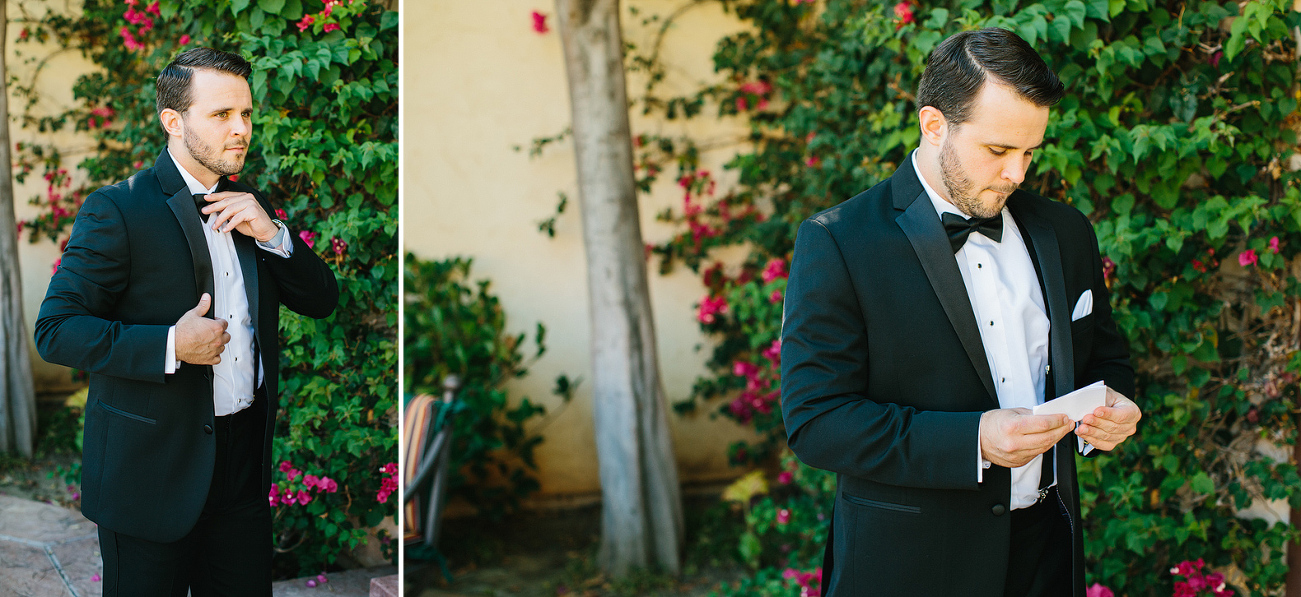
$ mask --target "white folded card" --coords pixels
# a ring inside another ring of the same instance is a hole
[[[1099,407],[1105,406],[1106,388],[1104,380],[1090,385],[1034,407],[1032,411],[1034,415],[1057,414],[1065,414],[1074,421],[1078,422],[1087,414]]]
[[[1090,413],[1098,407],[1105,406],[1106,394],[1105,381],[1099,381],[1035,407],[1031,410],[1035,415],[1054,414],[1065,414],[1074,421],[1079,422],[1085,415]],[[1077,437],[1078,447],[1081,454],[1088,454],[1093,448],[1081,438]]]

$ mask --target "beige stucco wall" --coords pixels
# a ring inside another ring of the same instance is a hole
[[[572,145],[565,141],[534,159],[511,148],[562,131],[570,122],[566,77],[552,3],[546,0],[496,0],[489,2],[410,2],[404,12],[402,212],[405,248],[426,259],[463,255],[474,257],[474,275],[491,280],[514,332],[530,332],[538,320],[548,327],[548,353],[531,368],[531,375],[508,386],[514,399],[527,395],[554,410],[560,406],[548,390],[561,372],[591,380],[586,277]],[[696,327],[694,306],[706,292],[698,277],[681,268],[670,276],[651,275],[650,286],[664,386],[670,403],[687,397],[713,345]],[[599,491],[589,382],[582,385],[572,404],[548,426],[538,453],[543,496],[592,495]],[[703,82],[716,80],[710,60],[717,39],[740,26],[711,3],[689,10],[668,33],[662,50],[669,69],[668,89],[686,91]],[[689,418],[669,413],[680,473],[685,483],[717,481],[739,474],[725,464],[725,446],[747,432],[728,420],[709,418],[714,405]],[[674,184],[671,165],[665,178],[641,204],[641,226],[647,243],[668,239],[675,230],[653,219],[665,207],[681,208],[681,189]],[[746,130],[738,123],[701,118],[690,123],[690,134],[699,139],[739,142]],[[537,223],[554,213],[559,191],[572,198],[552,240],[537,231]],[[734,145],[705,154],[704,167],[721,174],[720,189],[735,177],[720,167],[737,150]],[[642,119],[637,109],[632,122],[633,133],[675,134],[682,125]],[[624,8],[625,40],[646,47],[653,34]],[[686,4],[680,0],[638,1],[644,16],[651,11],[666,14]],[[539,35],[531,29],[533,9],[548,14],[551,32]],[[635,79],[629,85],[633,97],[640,87]]]
[[[57,51],[56,46],[31,43],[14,44],[25,25],[23,7],[32,19],[41,16],[32,12],[44,9],[47,5],[66,13],[71,9],[70,2],[55,1],[44,4],[7,0],[7,10],[9,19],[6,38],[6,63],[9,77],[16,77],[25,85],[36,85],[41,101],[32,111],[33,116],[57,114],[73,106],[72,87],[77,77],[93,69],[93,65],[76,51]],[[24,315],[28,325],[27,340],[31,349],[33,374],[37,391],[58,391],[74,387],[67,368],[43,362],[36,352],[31,333],[52,272],[52,267],[60,252],[58,246],[42,236],[35,244],[28,242],[31,234],[24,232],[19,247],[19,265],[21,269]],[[89,135],[73,133],[70,126],[56,134],[41,134],[33,127],[23,129],[13,117],[19,115],[26,101],[7,88],[11,115],[10,128],[11,142],[56,144],[63,152],[65,166],[76,176],[81,174],[71,167],[80,161],[93,146]],[[15,182],[15,214],[18,220],[30,219],[39,214],[38,208],[27,203],[35,196],[45,196],[46,182],[37,169],[22,183]]]

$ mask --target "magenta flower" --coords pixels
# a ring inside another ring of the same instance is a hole
[[[1095,582],[1094,584],[1086,589],[1086,597],[1115,597],[1112,590],[1105,586]]]
[[[1238,259],[1239,264],[1244,267],[1249,267],[1258,264],[1258,257],[1254,249],[1249,249],[1239,254]]]
[[[777,523],[783,525],[788,523],[791,515],[789,510],[784,508],[778,511],[776,519]]]
[[[811,168],[820,166],[820,158],[816,156],[810,156],[805,159],[805,165]]]
[[[54,275],[58,270],[61,264],[61,257],[54,262],[54,264],[50,275]]]
[[[160,16],[160,11],[159,2],[156,0],[146,7],[146,12],[150,13],[156,16]]]
[[[779,474],[777,479],[780,484],[785,485],[789,485],[793,480],[793,473],[790,471],[784,471]]]
[[[540,34],[544,34],[550,31],[546,23],[547,15],[536,10],[532,12],[533,30]]]
[[[337,238],[332,238],[331,243],[333,249],[336,255],[342,255],[344,251],[348,246],[346,242],[336,237]]]
[[[315,17],[312,15],[305,15],[297,24],[297,26],[301,32],[305,31],[313,25],[315,21]]]
[[[780,339],[775,339],[770,346],[762,351],[761,355],[768,360],[775,366],[780,364],[781,344]]]
[[[183,34],[179,39],[179,45],[184,46],[189,44],[191,40],[191,36],[187,34]]]
[[[293,468],[291,462],[286,460],[282,462],[279,466],[279,471],[286,473]]]
[[[325,584],[329,582],[327,577],[325,573],[320,573],[316,578],[318,584]]]
[[[716,319],[716,315],[726,313],[728,305],[725,297],[718,297],[706,296],[701,302],[698,313],[698,322],[706,324],[714,323]]]
[[[296,500],[300,505],[305,505],[311,501],[311,496],[305,490],[301,490],[297,493]]]
[[[905,24],[913,23],[915,19],[911,4],[908,0],[904,0],[894,6],[894,13],[896,17],[896,29],[902,28]]]
[[[323,32],[327,33],[333,31],[339,30],[340,26],[336,23],[326,23],[323,28]]]
[[[1273,236],[1269,242],[1268,247],[1270,251],[1276,254],[1279,253],[1279,240],[1277,236]]]
[[[99,574],[95,574],[90,577],[91,582],[101,582],[101,577]]]
[[[783,299],[782,291],[778,290],[774,290],[769,296],[769,300],[770,304],[777,304],[782,303]]]
[[[303,481],[304,484],[307,489],[310,489],[317,485],[317,477],[314,475],[305,475]]]
[[[769,283],[779,278],[783,278],[788,276],[786,269],[786,263],[784,259],[778,258],[773,258],[767,264],[761,274],[761,277],[764,283]]]
[[[299,232],[299,236],[310,249],[314,244],[314,240],[318,235],[317,233],[305,230]]]
[[[305,582],[305,586],[308,588],[315,588],[317,585],[317,581],[314,579],[309,579]]]

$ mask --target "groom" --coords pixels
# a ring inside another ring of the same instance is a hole
[[[157,111],[168,142],[153,167],[90,194],[81,208],[39,314],[34,337],[43,359],[90,372],[90,392],[85,414],[82,480],[82,512],[99,525],[104,596],[143,597],[270,596],[272,535],[269,503],[271,440],[278,400],[278,321],[280,304],[308,317],[327,318],[338,303],[338,287],[332,270],[282,222],[268,216],[275,210],[257,190],[226,178],[241,172],[251,138],[250,64],[238,55],[198,47],[180,54],[156,79]]]
[[[1025,41],[1002,28],[956,33],[933,50],[918,89],[921,144],[887,181],[805,221],[799,229],[786,295],[781,359],[783,412],[790,447],[804,463],[838,473],[838,488],[823,569],[824,595],[1027,597],[1084,596],[1084,567],[1075,453],[1111,449],[1134,432],[1141,412],[1132,400],[1134,381],[1125,343],[1112,318],[1097,241],[1089,220],[1076,209],[1018,189],[1045,134],[1050,107],[1065,94],[1059,79]],[[1064,415],[1031,415],[1030,407],[1100,380],[1107,382],[1106,405],[1084,416],[1078,427]]]

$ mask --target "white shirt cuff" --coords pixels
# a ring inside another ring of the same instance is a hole
[[[180,367],[180,362],[176,357],[176,343],[175,334],[176,330],[175,326],[170,326],[168,332],[165,354],[164,374],[173,374]]]
[[[1091,445],[1081,438],[1077,437],[1077,441],[1079,446],[1080,454],[1083,455],[1087,455],[1094,450],[1094,446]]]
[[[977,479],[978,483],[983,483],[983,470],[988,468],[993,465],[991,462],[983,458],[980,443],[980,439],[978,434],[977,441]]]
[[[291,237],[287,226],[281,226],[275,237],[268,241],[257,241],[257,245],[264,250],[278,255],[284,258],[289,258],[292,254],[292,246]]]

